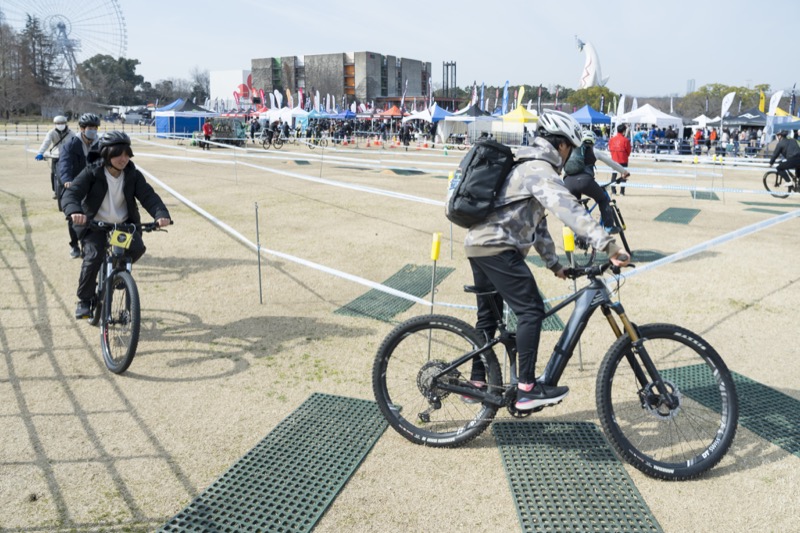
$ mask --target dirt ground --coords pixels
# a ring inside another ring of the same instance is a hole
[[[51,198],[48,164],[32,160],[40,140],[0,135],[0,531],[152,531],[183,508],[315,391],[372,400],[371,369],[375,350],[394,324],[333,313],[370,289],[361,284],[271,253],[275,251],[380,284],[407,264],[429,265],[432,233],[443,232],[439,266],[456,269],[439,287],[435,301],[473,305],[461,288],[472,280],[460,245],[464,230],[451,230],[440,206],[404,197],[443,201],[447,174],[464,152],[343,147],[341,151],[285,147],[280,151],[214,149],[206,152],[185,144],[145,137],[134,141],[135,163],[211,216],[213,223],[151,179],[176,221],[167,233],[146,235],[147,253],[134,269],[142,301],[143,328],[137,356],[126,375],[113,375],[103,365],[97,329],[73,318],[79,261],[70,259],[65,223]],[[794,218],[626,280],[620,297],[635,322],[672,322],[698,332],[720,352],[732,370],[799,400],[796,336],[800,291],[797,244],[800,220]],[[453,531],[516,531],[521,527],[491,430],[466,447],[448,451],[414,446],[389,427],[316,527],[318,532]],[[731,450],[719,466],[697,481],[659,483],[624,465],[664,531],[800,531],[799,459],[741,426]],[[800,197],[781,200],[750,192],[718,192],[720,201],[695,199],[685,190],[652,186],[709,186],[759,191],[762,168],[722,168],[637,160],[631,163],[634,187],[620,201],[633,248],[668,255],[800,208]],[[594,381],[599,362],[614,339],[602,320],[595,318],[583,338],[583,371],[574,360],[562,380],[572,392],[562,405],[535,415],[538,420],[596,421]],[[262,260],[263,304],[260,300],[257,253],[219,227],[225,224],[255,243],[257,206]],[[536,268],[541,290],[548,298],[568,294],[572,285]],[[654,221],[669,207],[701,210],[689,225]],[[539,369],[559,333],[542,334]],[[426,173],[394,172],[365,164],[424,168]],[[472,310],[436,308],[472,322]],[[430,311],[418,303],[395,321]],[[551,232],[560,236],[560,224],[552,221]]]

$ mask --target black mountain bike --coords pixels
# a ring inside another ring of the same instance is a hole
[[[619,238],[623,247],[630,257],[634,259],[634,254],[631,250],[624,232],[626,228],[626,224],[614,197],[608,196],[607,187],[623,180],[619,178],[600,185],[610,200],[610,205],[615,236]],[[587,239],[575,235],[575,251],[573,255],[573,259],[576,266],[587,266],[593,263],[596,257],[596,252]],[[590,215],[600,224],[600,210],[598,204],[589,197],[584,197],[578,200]]]
[[[596,381],[596,406],[602,427],[618,455],[649,476],[670,480],[693,479],[717,464],[729,449],[738,425],[738,399],[731,375],[719,354],[700,336],[684,328],[669,324],[636,325],[630,321],[621,304],[614,301],[601,275],[610,268],[617,275],[619,270],[608,263],[568,269],[569,278],[588,277],[589,284],[545,314],[549,317],[573,302],[575,307],[538,382],[556,386],[592,314],[600,307],[617,339],[602,359]],[[495,308],[499,335],[487,342],[471,325],[454,317],[431,314],[412,318],[398,325],[382,342],[373,365],[372,379],[375,398],[389,424],[412,443],[437,447],[455,447],[478,437],[488,426],[503,406],[515,417],[527,417],[532,411],[520,412],[515,407],[517,382],[515,333],[508,331],[499,309]],[[486,369],[486,385],[479,388],[469,381],[473,359],[479,359]],[[493,348],[500,346],[508,354],[506,381]],[[482,292],[474,286],[464,290],[489,298],[495,292]]]
[[[107,232],[108,236],[105,259],[98,274],[97,291],[89,321],[90,325],[99,325],[103,358],[108,369],[114,373],[120,374],[126,371],[132,362],[138,345],[141,321],[138,289],[132,275],[132,261],[125,254],[135,232],[167,231],[160,228],[155,222],[144,224],[124,223],[114,224],[97,221],[90,221],[91,228]]]
[[[764,174],[763,181],[766,190],[770,192],[773,197],[780,198],[786,198],[793,192],[800,192],[800,179],[794,171],[790,170],[785,171],[790,176],[791,181],[786,182],[777,170],[773,169],[768,171]]]

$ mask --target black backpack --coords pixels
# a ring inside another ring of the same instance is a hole
[[[447,218],[456,225],[467,228],[484,221],[489,214],[494,210],[496,197],[515,165],[530,159],[515,160],[512,150],[508,146],[490,139],[477,141],[463,158],[455,175],[449,186],[445,212]]]

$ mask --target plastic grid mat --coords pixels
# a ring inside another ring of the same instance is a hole
[[[689,224],[700,211],[699,209],[679,208],[668,208],[656,217],[654,221],[667,222],[681,224]]]
[[[371,290],[336,310],[335,314],[373,318],[387,322],[397,315],[407,310],[413,306],[414,302],[375,289]],[[433,273],[433,267],[407,264],[399,271],[386,280],[383,285],[412,295],[421,298],[430,292]],[[453,272],[454,268],[437,267],[436,272],[435,286],[439,285],[447,276]]]
[[[160,532],[234,532],[257,531],[280,533],[311,531],[315,525],[388,426],[375,402],[316,393],[308,399],[183,510],[165,524]]]
[[[492,429],[497,441],[523,532],[562,533],[595,532],[662,532],[661,528],[641,496],[630,477],[616,457],[598,427],[588,422],[555,423],[547,422],[500,422],[493,423]]]
[[[717,194],[713,191],[690,191],[691,196],[696,200],[710,200],[719,201],[720,199]]]
[[[800,401],[739,374],[732,372],[739,401],[739,424],[766,440],[790,453],[800,457]],[[680,386],[683,393],[711,409],[720,410],[719,398],[711,371],[704,365],[694,365],[661,372],[664,379],[674,379]]]

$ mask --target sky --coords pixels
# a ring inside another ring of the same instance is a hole
[[[628,0],[603,2],[584,0],[561,2],[526,0],[441,2],[413,0],[390,2],[379,0],[225,0],[118,0],[127,26],[127,57],[141,61],[136,72],[152,83],[167,78],[190,78],[191,70],[249,70],[252,58],[367,51],[430,62],[434,87],[442,85],[443,62],[455,61],[458,87],[484,83],[494,86],[526,84],[578,88],[585,57],[576,46],[575,36],[594,45],[607,86],[615,92],[635,96],[684,96],[690,79],[696,88],[713,83],[749,87],[768,83],[772,90],[789,89],[800,80],[800,62],[796,61],[800,49],[792,31],[780,30],[779,21],[798,14],[797,0],[776,0],[762,4],[748,0],[717,2],[671,0],[654,2]],[[82,1],[85,6],[108,4],[111,0]]]

